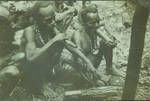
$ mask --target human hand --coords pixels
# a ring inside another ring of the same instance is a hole
[[[55,41],[60,41],[68,39],[67,38],[65,34],[61,33],[59,34],[57,34],[54,38]]]
[[[112,48],[116,47],[117,44],[116,41],[110,39],[105,42],[105,43],[108,47],[112,47]]]

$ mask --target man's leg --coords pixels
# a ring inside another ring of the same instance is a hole
[[[113,56],[113,48],[106,46],[104,46],[103,49],[104,56],[106,61],[106,73],[108,74],[117,75],[115,76],[120,76],[124,77],[124,74],[120,71],[116,69],[116,68],[112,66]]]
[[[108,82],[109,77],[105,77],[104,75],[99,73],[99,75],[97,70],[97,73],[94,72],[88,69],[89,68],[87,64],[85,63],[87,62],[85,62],[77,56],[78,55],[73,54],[73,57],[69,59],[64,59],[64,63],[65,62],[73,67],[81,76],[83,78],[91,84],[93,85],[97,85],[96,82],[101,80],[102,78],[101,84],[104,80],[105,84],[107,80]],[[100,74],[100,78],[99,76]],[[103,84],[104,86],[104,83]]]
[[[98,68],[98,67],[100,64],[102,60],[104,54],[102,50],[102,48],[100,48],[98,54],[94,55],[95,56],[95,60],[93,61],[95,61],[94,65],[97,70]]]
[[[111,74],[112,70],[112,63],[113,53],[113,49],[109,47],[105,46],[103,48],[104,57],[106,61],[106,72],[107,74]]]
[[[37,95],[42,93],[43,86],[49,82],[53,72],[53,67],[59,63],[60,57],[61,52],[63,48],[63,45],[60,43],[55,43],[50,47],[49,48],[49,49],[36,59],[37,60],[32,62],[26,61],[25,62],[23,66],[24,68],[23,72],[24,80],[23,80],[25,88],[28,89],[29,92],[34,94],[38,94]]]
[[[12,65],[10,66],[8,66],[1,70],[0,73],[0,99],[2,99],[8,97],[10,93],[11,93],[18,81],[20,72],[19,71],[17,67]]]

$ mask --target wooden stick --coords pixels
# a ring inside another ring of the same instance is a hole
[[[103,87],[98,87],[85,90],[78,90],[70,91],[66,91],[65,94],[66,97],[73,96],[85,96],[100,97],[102,98],[107,97],[120,95],[121,96],[122,91],[122,87],[116,86],[105,86]]]

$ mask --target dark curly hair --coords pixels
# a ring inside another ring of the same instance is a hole
[[[84,23],[87,22],[87,18],[88,20],[87,15],[89,13],[97,13],[98,12],[97,5],[95,4],[91,4],[87,6],[85,6],[80,10],[79,15],[79,20]]]

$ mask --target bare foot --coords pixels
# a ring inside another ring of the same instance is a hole
[[[125,77],[125,73],[124,72],[119,70],[114,67],[113,68],[107,69],[106,68],[106,73],[109,74],[117,76]]]
[[[100,77],[101,82],[102,80],[107,86],[108,81],[109,82],[111,75],[104,75],[103,73],[99,73]]]
[[[106,85],[109,81],[111,77],[110,75],[106,76],[105,74],[102,78],[101,76],[101,80],[105,82]]]

